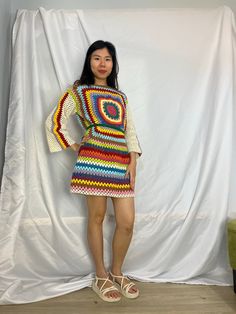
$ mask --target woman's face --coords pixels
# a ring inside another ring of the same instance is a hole
[[[112,58],[107,48],[102,48],[104,49],[98,49],[93,52],[91,56],[90,63],[91,69],[94,75],[95,79],[95,84],[98,80],[99,82],[103,81],[106,82],[107,77],[110,75],[113,67],[113,63]]]

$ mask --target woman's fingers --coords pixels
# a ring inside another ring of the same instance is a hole
[[[82,139],[83,140],[79,143],[81,144],[75,143],[71,145],[71,149],[76,152],[78,152],[82,144],[83,146],[84,142],[85,142],[89,139],[89,135],[85,135]]]
[[[91,137],[89,135],[85,135],[82,139],[81,144],[85,144],[83,143],[85,142]]]
[[[135,184],[135,171],[131,169],[128,167],[126,172],[125,177],[126,178],[130,177],[130,185],[132,190],[134,190]]]
[[[78,151],[80,147],[80,144],[75,143],[71,145],[72,150],[74,151]]]
[[[130,185],[132,190],[134,190],[135,182],[135,178],[134,173],[130,172]]]

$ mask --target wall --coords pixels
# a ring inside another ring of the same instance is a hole
[[[103,8],[137,8],[172,7],[214,7],[223,5],[227,5],[236,11],[236,0],[118,0],[120,1],[112,0],[11,0],[13,11],[19,8],[35,9],[41,6],[47,8],[85,9],[88,8],[98,9]]]
[[[10,47],[11,29],[11,8],[10,3],[8,0],[0,2],[0,36],[1,40],[0,51],[0,178],[1,178],[3,162],[4,160],[4,153],[6,130],[7,119],[8,99],[9,92],[10,72],[10,59],[11,51]]]
[[[1,38],[0,53],[0,179],[2,176],[2,169],[4,161],[4,151],[6,131],[7,119],[8,98],[9,94],[10,70],[11,42],[11,31],[17,9],[27,9],[34,10],[39,7],[43,7],[47,9],[53,8],[76,9],[106,9],[110,8],[114,9],[123,8],[166,8],[171,7],[175,8],[180,7],[200,7],[204,8],[211,7],[215,7],[225,5],[229,6],[234,12],[236,15],[236,0],[118,0],[69,0],[0,0],[0,34]]]

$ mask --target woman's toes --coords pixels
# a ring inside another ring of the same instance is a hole
[[[119,295],[115,292],[108,292],[107,296],[110,298],[114,298],[115,299],[119,297]]]
[[[136,293],[137,292],[137,288],[136,287],[132,287],[130,292],[132,293]]]

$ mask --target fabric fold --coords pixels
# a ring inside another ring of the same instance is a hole
[[[44,122],[61,94],[79,78],[88,46],[94,41],[100,39],[111,41],[117,48],[120,71],[119,76],[120,88],[127,96],[143,154],[140,160],[144,167],[137,166],[136,187],[136,217],[133,238],[124,265],[123,272],[139,280],[149,282],[176,282],[225,285],[233,284],[227,253],[226,222],[236,209],[235,184],[236,131],[235,96],[235,18],[230,8],[225,6],[211,9],[163,9],[91,10],[47,10],[43,8],[34,11],[18,10],[12,34],[13,55],[5,157],[0,200],[0,303],[27,303],[54,297],[90,286],[94,273],[94,267],[87,244],[86,235],[87,214],[85,198],[69,193],[70,176],[77,157],[71,150],[64,150],[58,154],[49,154]],[[109,202],[104,227],[104,247],[105,264],[108,269],[111,262],[111,241],[115,223],[111,202]],[[82,134],[72,118],[67,125],[72,139],[79,142]]]

